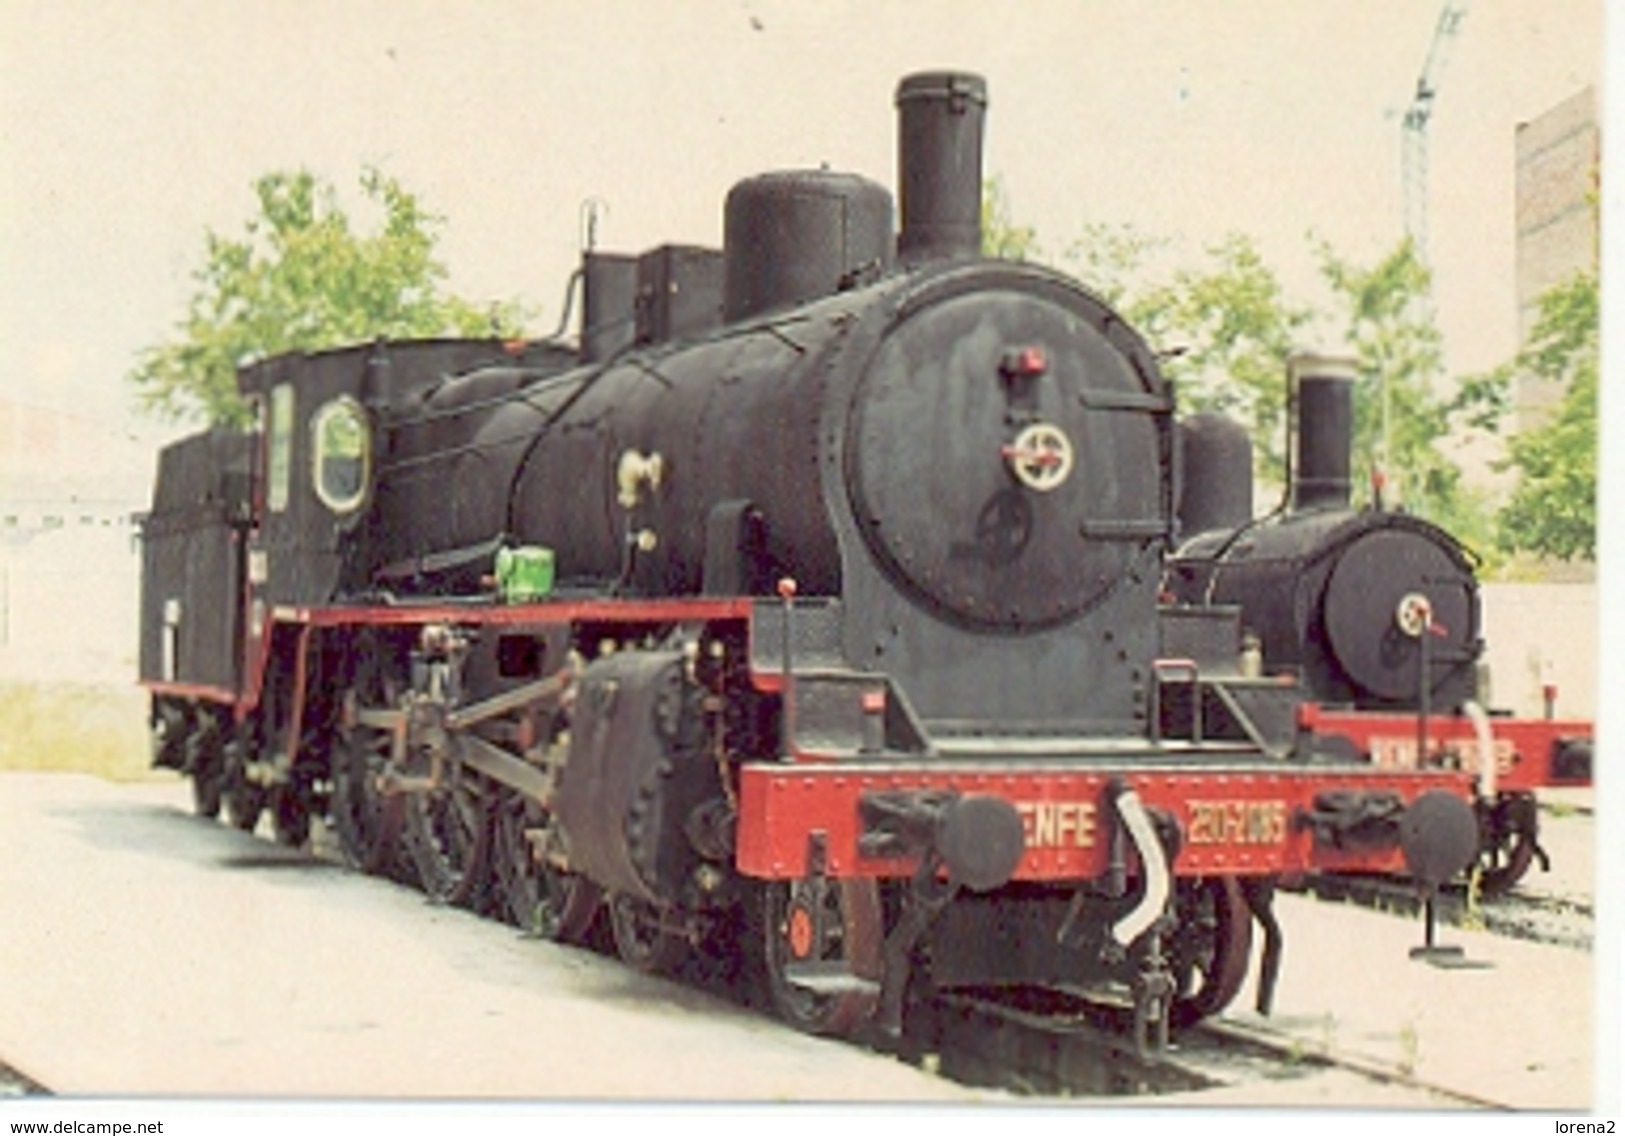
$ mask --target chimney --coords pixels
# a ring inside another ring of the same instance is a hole
[[[1288,381],[1295,405],[1295,451],[1292,455],[1291,509],[1347,508],[1351,499],[1351,473],[1353,414],[1353,386],[1357,373],[1357,361],[1350,357],[1300,352],[1288,359]]]
[[[904,77],[897,89],[899,164],[898,174],[901,220],[897,257],[906,264],[942,259],[977,257],[981,251],[982,137],[987,102],[986,83],[981,76],[957,72],[927,72]]]

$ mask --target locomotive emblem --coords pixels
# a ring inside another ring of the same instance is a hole
[[[1026,487],[1041,492],[1051,491],[1067,481],[1074,464],[1073,445],[1064,432],[1052,424],[1040,422],[1029,425],[1018,434],[1014,442],[1002,448],[1001,452],[1014,476]]]

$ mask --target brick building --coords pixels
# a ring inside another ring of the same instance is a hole
[[[1531,121],[1516,126],[1516,287],[1520,342],[1526,341],[1538,318],[1540,297],[1546,290],[1597,262],[1599,225],[1597,208],[1600,142],[1596,89],[1588,87]],[[1515,396],[1517,430],[1537,424],[1562,396],[1563,384],[1520,376]]]

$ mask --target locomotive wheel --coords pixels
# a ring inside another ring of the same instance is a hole
[[[547,897],[544,865],[539,862],[527,832],[543,823],[538,810],[518,794],[503,792],[498,802],[493,832],[492,867],[497,884],[502,915],[509,922],[527,932],[547,936],[543,906]]]
[[[270,794],[269,801],[275,838],[278,843],[288,847],[298,848],[304,846],[309,836],[311,819],[310,798],[309,788],[296,779],[274,787]]]
[[[341,854],[349,866],[368,873],[402,877],[399,835],[402,827],[403,801],[399,794],[385,795],[377,790],[377,781],[388,760],[378,746],[388,746],[388,735],[370,731],[357,730],[342,734],[333,750],[330,811]]]
[[[448,772],[446,783],[436,790],[408,793],[403,812],[407,846],[422,889],[433,901],[469,905],[478,900],[488,865],[491,823],[487,804],[474,784],[461,776],[455,766]]]
[[[244,831],[254,831],[266,804],[267,793],[264,787],[248,779],[245,760],[246,739],[240,733],[225,744],[222,766],[222,789],[226,820],[234,827]]]
[[[217,816],[221,808],[223,792],[222,777],[223,746],[218,728],[212,719],[203,724],[187,738],[194,808],[198,816],[211,819]]]
[[[1171,1011],[1171,1022],[1180,1029],[1222,1011],[1237,995],[1245,981],[1250,960],[1252,940],[1252,917],[1236,879],[1227,877],[1202,881],[1179,907],[1180,923],[1173,940],[1173,965],[1177,988]]]
[[[269,789],[267,800],[277,843],[290,848],[303,848],[308,841],[313,813],[317,806],[313,772],[318,762],[324,764],[331,746],[328,735],[322,731],[305,731],[300,736],[293,761],[285,777]],[[274,744],[277,754],[286,753],[289,747],[289,731],[294,727],[288,726],[277,732]]]
[[[762,896],[763,949],[769,994],[777,1014],[787,1023],[804,1032],[828,1036],[851,1036],[869,1019],[878,1002],[880,977],[883,971],[883,918],[878,886],[874,880],[829,880],[817,893],[800,882],[766,884]],[[790,981],[794,966],[823,964],[847,977],[861,980],[843,989],[816,991]],[[813,903],[819,904],[818,916],[825,929],[823,944],[815,943]]]
[[[538,854],[530,835],[546,823],[540,807],[514,793],[505,793],[498,807],[493,834],[493,864],[503,916],[529,934],[555,941],[578,945],[585,942],[602,901],[601,889],[583,877],[557,870]]]
[[[1504,834],[1493,846],[1481,849],[1479,861],[1479,887],[1481,895],[1491,897],[1503,895],[1515,886],[1527,872],[1535,857],[1537,838],[1532,834],[1520,830]]]
[[[618,894],[611,897],[608,904],[611,929],[617,953],[628,966],[644,974],[671,974],[684,962],[689,952],[688,943],[683,937],[668,930],[662,924],[660,913],[651,904],[630,896]]]
[[[550,869],[544,873],[546,896],[540,909],[541,921],[537,931],[545,937],[575,946],[589,943],[596,918],[603,905],[603,890],[595,883],[582,876]]]

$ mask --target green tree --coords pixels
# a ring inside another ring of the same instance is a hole
[[[1261,485],[1281,487],[1285,476],[1286,362],[1296,349],[1317,343],[1355,355],[1363,380],[1356,386],[1354,458],[1357,476],[1374,467],[1402,488],[1405,507],[1449,528],[1476,549],[1491,544],[1490,513],[1485,499],[1464,485],[1460,467],[1443,445],[1468,407],[1445,399],[1441,336],[1432,317],[1429,273],[1407,240],[1371,266],[1340,256],[1323,240],[1310,246],[1331,295],[1314,305],[1291,294],[1251,237],[1235,232],[1205,249],[1200,259],[1179,256],[1169,241],[1146,237],[1129,226],[1090,223],[1063,256],[1086,283],[1121,312],[1158,351],[1165,374],[1176,383],[1181,413],[1216,411],[1230,415],[1248,429],[1254,443],[1255,475]],[[1020,248],[1036,250],[1036,233],[1012,221],[996,184],[984,203],[984,220],[992,217],[994,244],[1015,237]]]
[[[1226,413],[1248,426],[1254,440],[1256,472],[1262,483],[1280,485],[1284,475],[1285,362],[1316,315],[1312,309],[1289,298],[1275,271],[1265,261],[1250,237],[1233,233],[1207,250],[1205,263],[1177,270],[1168,282],[1143,291],[1125,304],[1125,313],[1149,339],[1163,349],[1165,373],[1177,383],[1182,412],[1215,411]]]
[[[1020,224],[1013,219],[1007,194],[1001,177],[996,176],[983,182],[980,212],[982,252],[985,256],[1014,261],[1037,261],[1043,256],[1033,226]]]
[[[1358,360],[1361,377],[1355,393],[1355,462],[1380,471],[1408,510],[1441,525],[1475,548],[1484,548],[1491,540],[1491,521],[1486,501],[1463,483],[1462,468],[1442,446],[1457,431],[1459,402],[1445,396],[1442,338],[1434,319],[1430,297],[1431,276],[1408,237],[1373,265],[1361,265],[1340,256],[1323,240],[1315,244],[1321,272],[1332,291],[1341,325],[1337,335]]]
[[[1085,225],[1081,236],[1068,246],[1063,256],[1083,282],[1106,302],[1127,312],[1136,299],[1152,291],[1154,286],[1148,279],[1153,258],[1168,249],[1170,242],[1166,239],[1147,236],[1131,225],[1120,223],[1090,222]]]
[[[483,308],[443,292],[446,269],[433,253],[442,221],[395,179],[369,167],[360,178],[361,193],[380,219],[372,231],[358,231],[340,205],[335,187],[305,170],[267,173],[253,183],[259,210],[238,237],[206,232],[204,263],[194,274],[197,288],[171,338],[142,352],[129,377],[146,409],[173,420],[202,420],[218,424],[243,424],[248,414],[236,391],[235,372],[243,361],[297,349],[314,350],[383,337],[514,334],[524,313],[515,303]]]
[[[1579,273],[1541,296],[1540,315],[1527,345],[1501,373],[1503,391],[1514,373],[1566,384],[1566,391],[1549,419],[1510,438],[1508,464],[1520,477],[1510,500],[1499,514],[1501,547],[1509,551],[1523,551],[1557,559],[1594,559],[1596,550],[1597,418],[1599,359],[1599,314],[1598,273],[1593,269]]]

